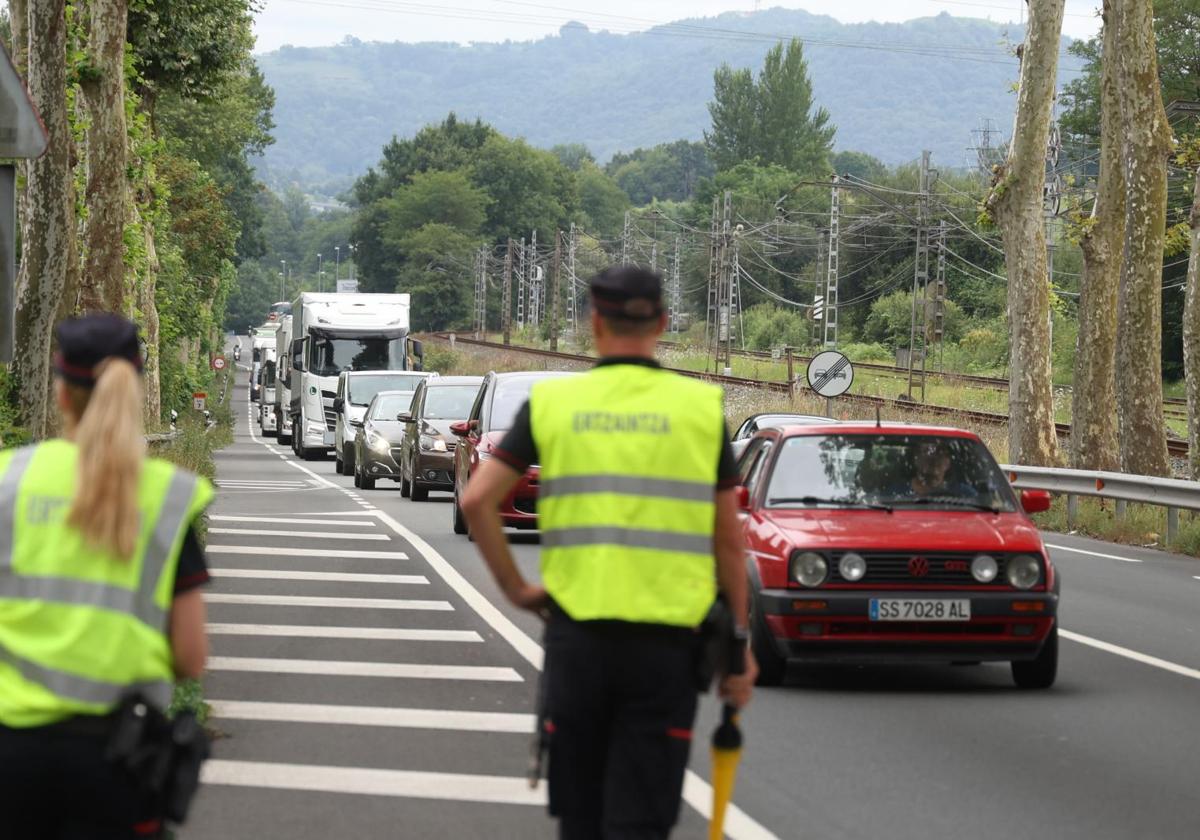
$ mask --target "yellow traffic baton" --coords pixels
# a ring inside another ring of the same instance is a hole
[[[714,730],[711,747],[712,763],[712,784],[713,798],[708,840],[722,840],[724,833],[724,823],[726,808],[732,797],[734,788],[737,769],[742,750],[742,736],[738,724],[738,713],[736,708],[729,704],[724,704],[722,712],[721,724]]]

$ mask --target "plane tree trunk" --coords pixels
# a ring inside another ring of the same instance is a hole
[[[1077,470],[1117,470],[1120,466],[1117,426],[1115,370],[1118,302],[1125,208],[1121,129],[1117,85],[1117,31],[1113,17],[1115,0],[1104,0],[1101,64],[1101,115],[1099,172],[1096,197],[1090,216],[1083,221],[1080,242],[1083,258],[1079,303],[1079,326],[1074,370],[1072,408],[1071,463]]]
[[[1118,424],[1122,470],[1141,475],[1167,475],[1170,471],[1163,414],[1161,347],[1162,342],[1161,283],[1166,217],[1168,157],[1171,150],[1171,134],[1162,100],[1157,65],[1151,0],[1113,0],[1117,15],[1118,84],[1126,193],[1123,257],[1118,300],[1117,367],[1125,384],[1118,392]]]
[[[128,0],[90,0],[87,45],[87,70],[80,73],[80,86],[89,122],[86,134],[87,163],[85,200],[88,212],[84,226],[84,256],[80,304],[83,311],[104,310],[132,314],[124,257],[124,232],[129,214],[129,188],[126,170],[128,136],[125,115],[125,51],[128,11]]]
[[[1059,458],[1054,420],[1050,344],[1050,307],[1043,208],[1046,150],[1049,134],[1065,0],[1030,0],[1026,39],[1022,47],[1018,102],[1009,156],[997,171],[987,205],[1002,234],[1008,277],[1008,315],[1010,340],[1009,462],[1028,465],[1055,465]]]
[[[28,0],[24,32],[32,34],[27,43],[27,82],[32,99],[38,109],[50,139],[45,155],[26,164],[26,191],[22,206],[22,249],[16,296],[16,350],[14,368],[19,384],[19,402],[22,422],[35,438],[44,437],[50,425],[49,379],[52,331],[76,244],[70,151],[71,141],[66,104],[67,73],[65,0]]]

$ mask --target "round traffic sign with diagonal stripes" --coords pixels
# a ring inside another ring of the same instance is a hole
[[[853,381],[853,368],[848,358],[838,351],[822,351],[811,360],[807,369],[807,380],[811,388],[821,396],[829,398],[838,396],[848,391]]]

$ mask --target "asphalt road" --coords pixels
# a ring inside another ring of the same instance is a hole
[[[358,491],[327,462],[297,462],[288,448],[250,434],[244,386],[234,391],[238,439],[218,457],[219,494],[210,526],[212,665],[205,685],[222,734],[184,839],[242,838],[443,837],[550,838],[554,830],[544,815],[544,788],[530,792],[523,778],[540,650],[539,620],[507,607],[467,539],[452,534],[447,493],[420,504],[401,498],[397,485],[381,482],[376,491]],[[793,671],[786,687],[760,690],[742,720],[746,743],[728,836],[739,838],[1089,838],[1195,838],[1200,836],[1200,725],[1200,560],[1048,533],[1052,556],[1064,575],[1060,680],[1049,692],[1014,689],[1007,666],[830,668]],[[703,838],[708,756],[705,743],[718,709],[710,697],[702,705],[678,838]],[[514,532],[517,559],[530,577],[537,575],[537,538]]]

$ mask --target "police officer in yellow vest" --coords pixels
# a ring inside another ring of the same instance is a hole
[[[102,314],[64,321],[57,329],[56,396],[65,436],[0,454],[0,835],[11,840],[56,840],[60,838],[141,838],[161,836],[161,819],[130,776],[104,758],[118,704],[133,690],[166,709],[176,677],[199,677],[207,654],[201,586],[209,578],[193,525],[213,496],[209,483],[163,461],[146,458],[142,419],[141,354],[135,325],[118,315]]]
[[[659,275],[633,266],[609,268],[591,280],[593,336],[601,359],[589,373],[538,382],[495,454],[470,481],[462,502],[473,536],[505,595],[515,604],[547,615],[545,681],[551,809],[564,840],[666,838],[677,819],[696,706],[697,630],[721,589],[739,627],[746,628],[746,573],[734,491],[738,479],[724,421],[720,389],[661,369],[653,355],[666,324]],[[542,586],[528,583],[514,564],[497,513],[498,505],[530,464],[540,464],[538,514],[542,537]],[[748,652],[746,673],[722,678],[720,693],[738,707],[748,702],[757,669]]]

